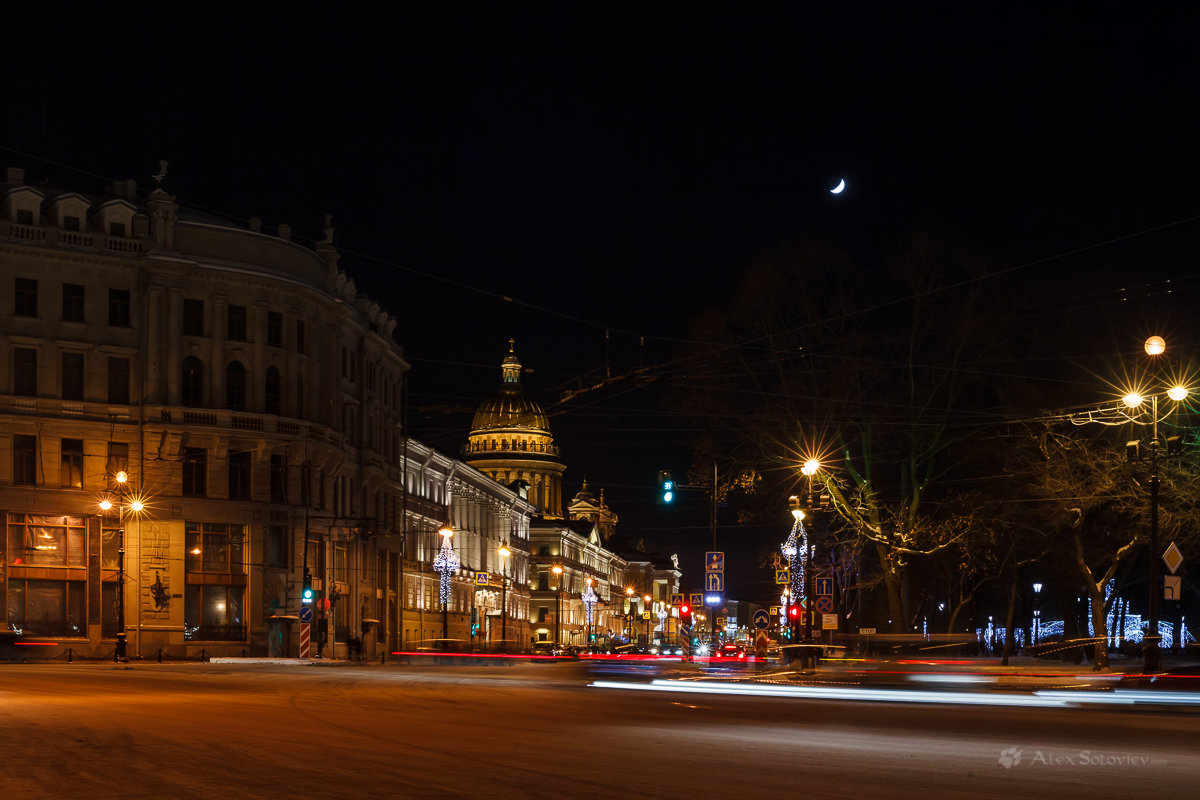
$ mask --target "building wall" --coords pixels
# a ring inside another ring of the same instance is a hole
[[[307,570],[321,599],[330,599],[324,655],[342,655],[353,640],[373,659],[442,627],[431,556],[436,532],[453,503],[464,567],[453,577],[452,636],[470,637],[470,608],[500,611],[491,591],[476,591],[472,570],[490,569],[492,544],[503,534],[514,539],[511,573],[524,575],[530,505],[501,485],[405,437],[402,397],[407,364],[391,335],[397,321],[359,291],[340,267],[330,228],[313,250],[292,242],[284,225],[276,236],[189,214],[161,190],[144,196],[122,183],[111,200],[24,186],[19,172],[10,170],[0,193],[0,302],[0,613],[7,627],[54,639],[80,657],[104,657],[114,649],[117,585],[124,586],[124,619],[132,657],[196,657],[203,654],[298,655],[300,594]],[[527,620],[527,592],[509,591],[510,620]],[[102,515],[98,502],[113,499],[117,510]],[[135,498],[147,504],[140,514],[128,510]]]

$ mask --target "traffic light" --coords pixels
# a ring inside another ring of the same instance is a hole
[[[658,470],[658,500],[659,504],[668,505],[674,501],[676,487],[670,471],[666,470]]]
[[[314,594],[312,586],[312,575],[306,572],[303,581],[302,598],[302,603],[306,605],[312,604],[314,598]]]
[[[800,607],[797,605],[791,605],[788,610],[788,614],[789,618],[795,620],[799,618],[800,614]]]
[[[680,623],[690,625],[692,621],[692,611],[690,606],[686,604],[681,604],[678,608]]]

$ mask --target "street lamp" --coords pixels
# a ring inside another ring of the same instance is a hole
[[[1160,584],[1158,561],[1158,498],[1160,481],[1158,471],[1159,442],[1158,435],[1158,394],[1150,394],[1152,435],[1150,442],[1151,458],[1151,473],[1149,481],[1150,508],[1149,555],[1149,595],[1147,632],[1143,637],[1144,672],[1149,673],[1157,672],[1160,666],[1160,645],[1162,637],[1159,631],[1159,600]],[[1165,342],[1161,336],[1151,336],[1144,344],[1145,352],[1153,358],[1165,352]],[[1129,410],[1140,408],[1145,398],[1137,390],[1127,393],[1121,400]],[[1187,398],[1189,389],[1181,385],[1172,385],[1166,392],[1168,397],[1177,403]],[[1131,452],[1138,442],[1130,442]],[[1168,456],[1171,449],[1169,441]]]
[[[127,662],[127,633],[125,627],[124,589],[125,577],[124,563],[125,547],[125,536],[124,521],[126,509],[136,514],[141,512],[145,506],[138,497],[129,498],[128,474],[124,471],[118,471],[115,476],[116,485],[114,492],[117,499],[118,531],[118,577],[116,611],[116,622],[117,626],[114,662]],[[99,506],[103,512],[110,511],[114,506],[112,500],[107,497],[100,501]]]
[[[448,607],[451,593],[450,588],[450,574],[458,569],[461,563],[453,548],[451,540],[454,532],[448,520],[439,530],[442,540],[440,550],[433,563],[433,569],[440,573],[440,597],[443,614],[443,639],[448,639]]]
[[[552,572],[557,576],[556,599],[555,632],[555,644],[556,648],[561,646],[561,626],[562,582],[563,567],[557,564],[552,567]]]
[[[646,627],[646,646],[649,647],[651,643],[650,620],[651,615],[650,611],[651,595],[647,594],[643,598],[644,602],[643,609],[643,616],[645,617]]]
[[[801,579],[801,591],[803,595],[805,630],[805,642],[812,641],[812,619],[814,610],[811,604],[807,603],[808,589],[812,570],[808,569],[815,557],[815,545],[810,545],[805,534],[802,548],[804,569]],[[820,469],[820,462],[816,459],[809,459],[803,464],[801,471],[808,479],[809,504],[820,506],[820,501],[818,497],[814,503],[813,490],[813,477]]]
[[[506,623],[508,614],[506,598],[509,577],[507,573],[508,561],[511,551],[506,543],[502,543],[497,551],[502,560],[502,607],[501,611],[502,627],[502,650],[507,651]]]
[[[634,632],[632,620],[633,608],[633,599],[634,591],[632,587],[625,588],[626,600],[626,611],[625,615],[626,621],[626,628],[628,632],[628,636],[631,642],[634,637]]]

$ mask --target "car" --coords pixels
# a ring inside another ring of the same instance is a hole
[[[724,659],[746,659],[746,654],[744,648],[737,644],[727,643],[720,648],[716,653],[714,657]]]

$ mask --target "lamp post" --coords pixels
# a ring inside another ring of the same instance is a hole
[[[448,520],[439,530],[442,540],[440,550],[433,563],[433,569],[440,573],[440,598],[442,606],[443,624],[443,639],[448,639],[448,607],[451,595],[450,586],[450,574],[460,567],[460,561],[453,549],[451,540],[454,532]]]
[[[794,522],[788,538],[781,548],[782,555],[787,559],[789,580],[788,589],[780,599],[784,600],[783,616],[786,621],[791,619],[788,606],[799,603],[803,594],[805,566],[807,560],[808,542],[807,533],[803,521],[805,515],[798,497],[793,496],[788,499]],[[793,623],[791,635],[794,641],[797,632]],[[797,564],[797,557],[803,551],[804,559]]]
[[[115,476],[116,486],[114,492],[117,499],[118,533],[118,577],[116,607],[116,620],[117,628],[114,655],[114,662],[127,662],[127,633],[125,627],[124,589],[125,577],[124,563],[125,547],[125,509],[139,514],[145,506],[137,497],[128,500],[128,474],[120,470]],[[115,504],[106,496],[99,504],[100,509],[106,512],[112,509]]]
[[[502,650],[507,651],[506,623],[508,612],[506,599],[508,583],[509,578],[507,573],[508,561],[511,551],[505,542],[498,549],[498,553],[502,560],[502,600],[501,604],[502,634]]]
[[[557,576],[556,597],[555,632],[555,644],[556,648],[561,646],[561,612],[562,590],[562,582],[563,566],[555,564],[552,568],[552,572]]]
[[[1149,587],[1147,631],[1143,638],[1144,673],[1158,672],[1160,666],[1160,645],[1162,637],[1159,631],[1159,602],[1160,582],[1158,562],[1158,511],[1159,481],[1158,394],[1150,394],[1152,435],[1150,442],[1151,458],[1151,474],[1149,480],[1150,519],[1149,540]],[[1160,336],[1151,336],[1144,344],[1145,353],[1153,358],[1165,353],[1165,341]],[[1131,410],[1140,407],[1145,400],[1138,391],[1131,391],[1122,398],[1124,405]],[[1189,390],[1181,385],[1173,385],[1167,391],[1168,397],[1177,403],[1187,398]]]
[[[645,617],[646,637],[646,646],[649,647],[652,640],[650,628],[651,621],[650,619],[651,615],[650,611],[651,595],[647,594],[643,596],[644,603],[643,606],[643,616]]]
[[[811,565],[815,555],[815,545],[810,545],[805,534],[803,545],[804,573],[801,577],[801,590],[803,594],[805,629],[805,641],[809,643],[812,639],[813,604],[807,602],[809,585],[811,581]],[[801,473],[808,478],[808,491],[810,504],[812,503],[813,497],[812,489],[813,477],[821,467],[817,459],[808,459],[801,468]]]
[[[585,644],[590,647],[592,643],[592,629],[594,622],[594,609],[598,599],[592,587],[593,581],[591,577],[586,578],[586,588],[582,598],[585,609],[585,618],[587,634],[587,639]]]
[[[631,643],[635,636],[632,619],[633,610],[633,600],[634,590],[630,587],[625,588],[626,600],[626,611],[625,615],[626,619],[626,626]]]

